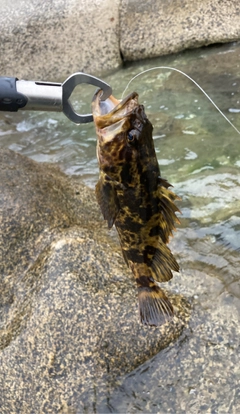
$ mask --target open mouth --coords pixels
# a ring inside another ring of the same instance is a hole
[[[135,91],[129,95],[121,101],[118,100],[111,95],[111,96],[104,101],[101,101],[101,97],[102,91],[100,90],[95,93],[93,98],[92,107],[92,111],[95,123],[97,127],[101,129],[116,123],[120,121],[133,111],[132,110],[138,106],[138,95]]]

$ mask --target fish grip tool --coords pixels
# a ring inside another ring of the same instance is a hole
[[[20,109],[27,110],[52,111],[57,112],[62,112],[73,122],[77,124],[88,123],[93,121],[93,114],[78,114],[74,109],[70,101],[70,96],[77,85],[85,83],[86,84],[90,84],[99,88],[102,90],[101,100],[106,100],[112,93],[112,88],[104,81],[94,76],[80,72],[70,75],[63,83],[58,83],[39,81],[27,81],[12,77],[0,77],[0,111],[5,111],[16,112]]]

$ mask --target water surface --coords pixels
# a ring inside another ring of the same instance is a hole
[[[240,412],[239,320],[240,302],[240,257],[240,136],[223,118],[195,85],[179,74],[168,70],[157,70],[149,72],[133,81],[127,92],[137,91],[149,117],[154,126],[154,138],[157,155],[162,174],[174,185],[174,190],[183,200],[179,203],[182,213],[181,225],[170,245],[181,266],[181,274],[168,284],[170,289],[176,290],[189,297],[193,304],[193,313],[189,328],[183,334],[179,341],[126,377],[119,379],[119,384],[114,384],[106,391],[103,384],[96,388],[95,401],[86,407],[86,412],[173,412]],[[93,125],[76,126],[61,114],[25,112],[14,114],[0,114],[0,143],[2,147],[13,149],[36,160],[58,163],[67,174],[76,174],[88,185],[94,188],[98,175],[96,156],[96,138]],[[139,72],[154,66],[166,65],[178,68],[194,78],[240,131],[240,44],[235,43],[204,48],[152,60],[129,64],[104,79],[112,85],[115,97],[120,97],[128,81]],[[79,112],[89,112],[92,93],[87,85],[74,93],[73,102]]]

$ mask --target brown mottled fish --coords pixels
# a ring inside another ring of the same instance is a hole
[[[158,162],[156,157],[152,135],[153,128],[144,111],[144,107],[138,103],[138,93],[132,93],[120,102],[111,96],[105,101],[101,101],[101,91],[97,91],[94,97],[92,106],[94,121],[98,138],[97,151],[100,173],[99,181],[96,186],[96,197],[104,217],[108,222],[109,229],[115,224],[119,237],[124,259],[134,274],[138,289],[139,309],[140,319],[143,324],[157,326],[172,318],[173,314],[173,308],[167,296],[159,286],[159,282],[166,282],[172,278],[172,270],[179,271],[179,267],[169,248],[166,246],[178,220],[175,213],[179,210],[173,202],[179,197],[169,190],[170,185],[165,179],[161,178]]]

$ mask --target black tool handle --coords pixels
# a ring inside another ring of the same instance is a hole
[[[16,81],[19,79],[12,77],[0,77],[0,111],[5,111],[16,112],[19,110],[18,109],[22,108],[27,104],[28,100],[26,96],[18,92],[16,86]]]

